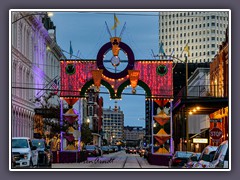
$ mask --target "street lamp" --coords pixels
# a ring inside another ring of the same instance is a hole
[[[90,122],[90,119],[88,117],[87,120],[88,126]]]

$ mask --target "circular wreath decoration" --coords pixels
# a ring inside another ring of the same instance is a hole
[[[111,72],[107,70],[103,63],[103,61],[105,53],[109,51],[112,47],[112,43],[110,42],[107,43],[101,47],[97,55],[97,66],[99,69],[103,69],[103,75],[110,78],[116,79],[123,78],[128,75],[128,70],[132,70],[134,68],[134,64],[135,60],[133,51],[132,50],[127,44],[123,43],[124,42],[119,43],[119,48],[124,52],[127,54],[128,62],[128,63],[125,69],[120,72],[116,73]]]
[[[70,75],[74,74],[76,72],[76,68],[75,68],[74,64],[68,64],[66,67],[66,73]]]
[[[163,65],[159,65],[156,70],[158,75],[163,76],[167,74],[168,70],[167,66]]]

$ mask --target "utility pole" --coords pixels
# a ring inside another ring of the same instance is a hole
[[[187,147],[187,151],[191,150],[190,149],[189,144],[190,146],[189,141],[189,134],[188,119],[188,109],[187,105],[185,106],[186,110],[186,135]],[[187,100],[188,94],[188,62],[187,57],[185,54],[185,58],[186,72],[186,89],[185,96],[185,100]]]

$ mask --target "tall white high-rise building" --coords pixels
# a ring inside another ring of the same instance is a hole
[[[159,45],[163,44],[163,48],[166,55],[171,55],[184,61],[184,56],[187,52],[183,50],[187,43],[188,43],[190,53],[188,57],[188,62],[193,63],[198,63],[211,62],[214,57],[217,53],[220,45],[224,41],[226,29],[228,28],[229,16],[229,11],[186,11],[182,12],[178,11],[173,12],[169,12],[159,12]]]

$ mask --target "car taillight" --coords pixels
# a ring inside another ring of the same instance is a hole
[[[182,161],[179,159],[174,160],[175,163],[180,163]]]
[[[206,168],[206,165],[204,164],[201,165],[203,166],[201,167]]]

